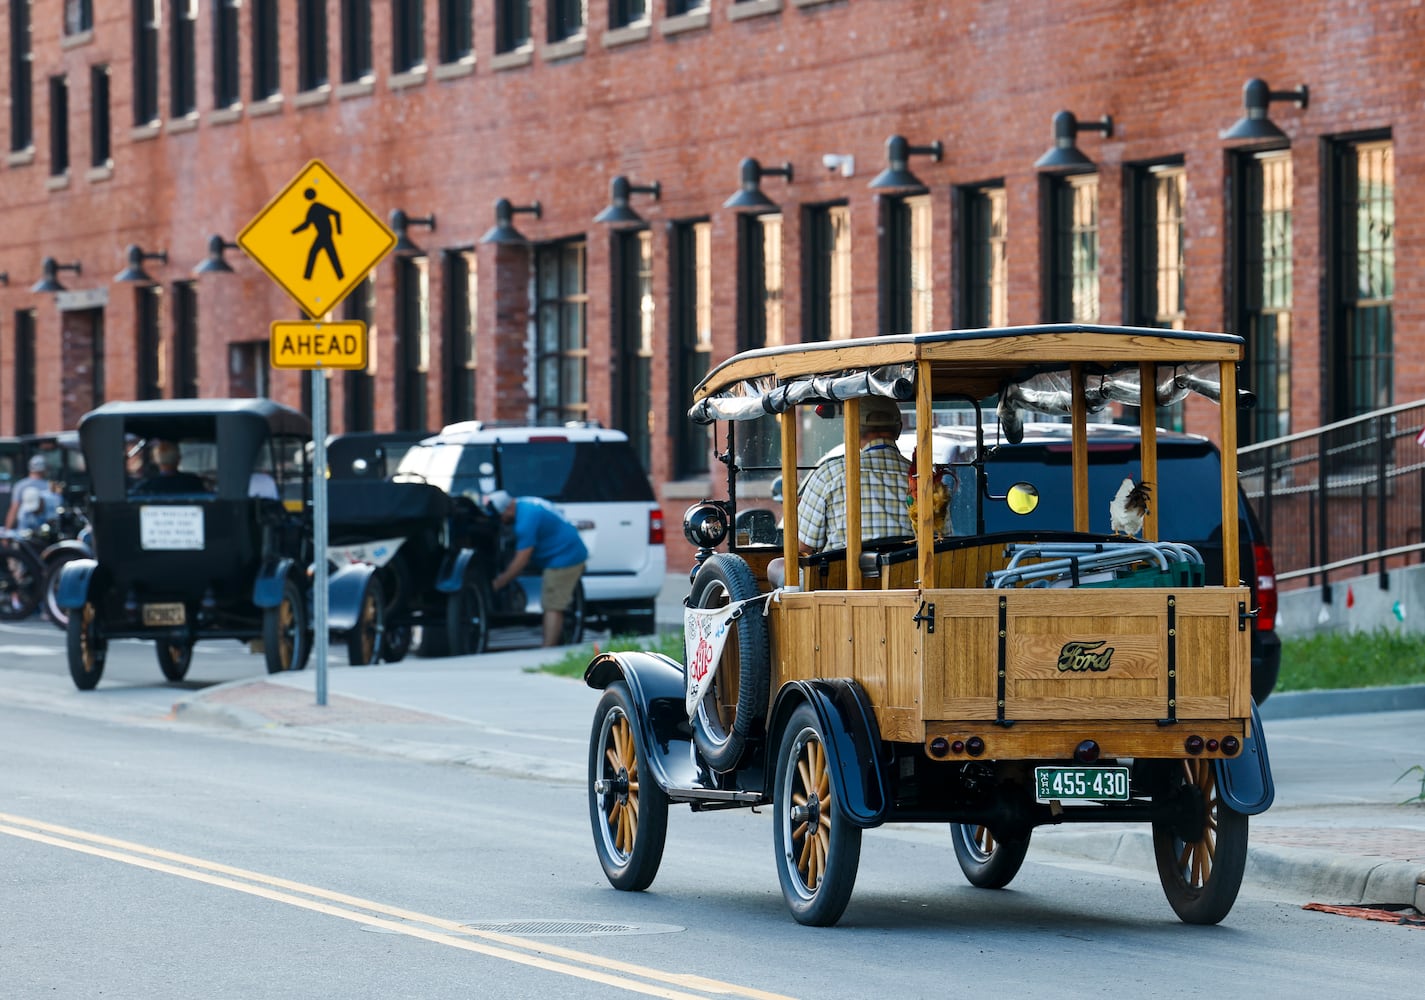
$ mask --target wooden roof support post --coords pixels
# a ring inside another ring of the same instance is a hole
[[[784,548],[783,556],[786,569],[785,577],[788,589],[801,589],[801,576],[799,562],[799,543],[797,502],[798,496],[797,445],[797,412],[793,409],[779,415],[781,438],[782,491]]]
[[[858,397],[846,401],[844,408],[844,447],[846,482],[846,564],[848,590],[860,590],[862,583],[860,560],[862,541],[860,413],[861,401]]]
[[[1222,497],[1223,581],[1225,586],[1237,586],[1241,580],[1239,532],[1237,452],[1237,425],[1235,363],[1222,360],[1219,364],[1220,375],[1221,460],[1223,469]]]
[[[918,544],[917,554],[919,587],[923,590],[933,589],[936,585],[934,567],[934,525],[933,480],[934,468],[931,363],[921,360],[916,367],[916,461],[917,489],[916,502],[917,522],[914,526]]]
[[[1142,481],[1150,484],[1151,494],[1143,527],[1143,537],[1145,541],[1159,541],[1158,516],[1162,495],[1157,468],[1156,412],[1156,381],[1157,365],[1152,362],[1141,362],[1139,368],[1140,396],[1140,461]]]
[[[1072,478],[1074,530],[1080,532],[1090,531],[1090,513],[1088,507],[1088,455],[1086,423],[1087,419],[1083,364],[1076,362],[1070,364],[1070,377],[1072,392],[1071,414],[1072,428]]]

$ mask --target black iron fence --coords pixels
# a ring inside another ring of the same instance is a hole
[[[1329,588],[1332,581],[1376,571],[1384,586],[1389,570],[1425,561],[1425,445],[1421,442],[1425,416],[1425,400],[1402,404],[1312,430],[1240,448],[1238,461],[1240,480],[1259,517],[1273,553],[1279,588],[1286,590],[1319,584]]]

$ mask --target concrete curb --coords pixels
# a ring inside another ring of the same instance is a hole
[[[1371,688],[1274,693],[1259,708],[1262,720],[1304,718],[1346,714],[1425,709],[1425,684]]]

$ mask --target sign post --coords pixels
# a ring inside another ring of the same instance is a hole
[[[272,322],[270,353],[273,368],[311,369],[314,450],[312,476],[314,556],[313,579],[313,626],[317,705],[327,705],[328,613],[327,394],[326,369],[363,369],[367,367],[368,340],[365,322],[323,320],[395,246],[396,236],[320,160],[311,160],[238,235],[237,244],[280,285],[312,320]]]

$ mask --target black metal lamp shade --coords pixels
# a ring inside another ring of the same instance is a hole
[[[1271,91],[1267,83],[1259,78],[1252,78],[1247,81],[1243,89],[1244,115],[1228,129],[1221,133],[1220,138],[1230,141],[1284,141],[1288,137],[1268,116],[1268,106],[1273,101],[1291,101],[1303,109],[1309,106],[1309,90],[1306,84],[1289,91]]]
[[[936,162],[940,162],[943,155],[943,144],[937,140],[928,145],[913,146],[902,136],[893,134],[886,142],[888,166],[870,182],[869,187],[887,194],[898,193],[924,192],[926,188],[919,178],[908,169],[909,157],[915,155],[929,155]]]
[[[1033,164],[1037,169],[1053,172],[1067,173],[1094,170],[1095,164],[1076,145],[1076,134],[1085,131],[1098,131],[1111,138],[1113,132],[1112,116],[1106,115],[1097,122],[1079,122],[1073,112],[1061,111],[1055,114],[1053,121],[1054,145]]]
[[[765,176],[785,176],[789,184],[793,179],[793,165],[788,162],[779,167],[763,167],[755,158],[744,158],[740,164],[740,189],[724,203],[724,207],[733,209],[739,212],[758,213],[776,211],[779,206],[765,195],[760,188],[760,179]]]

